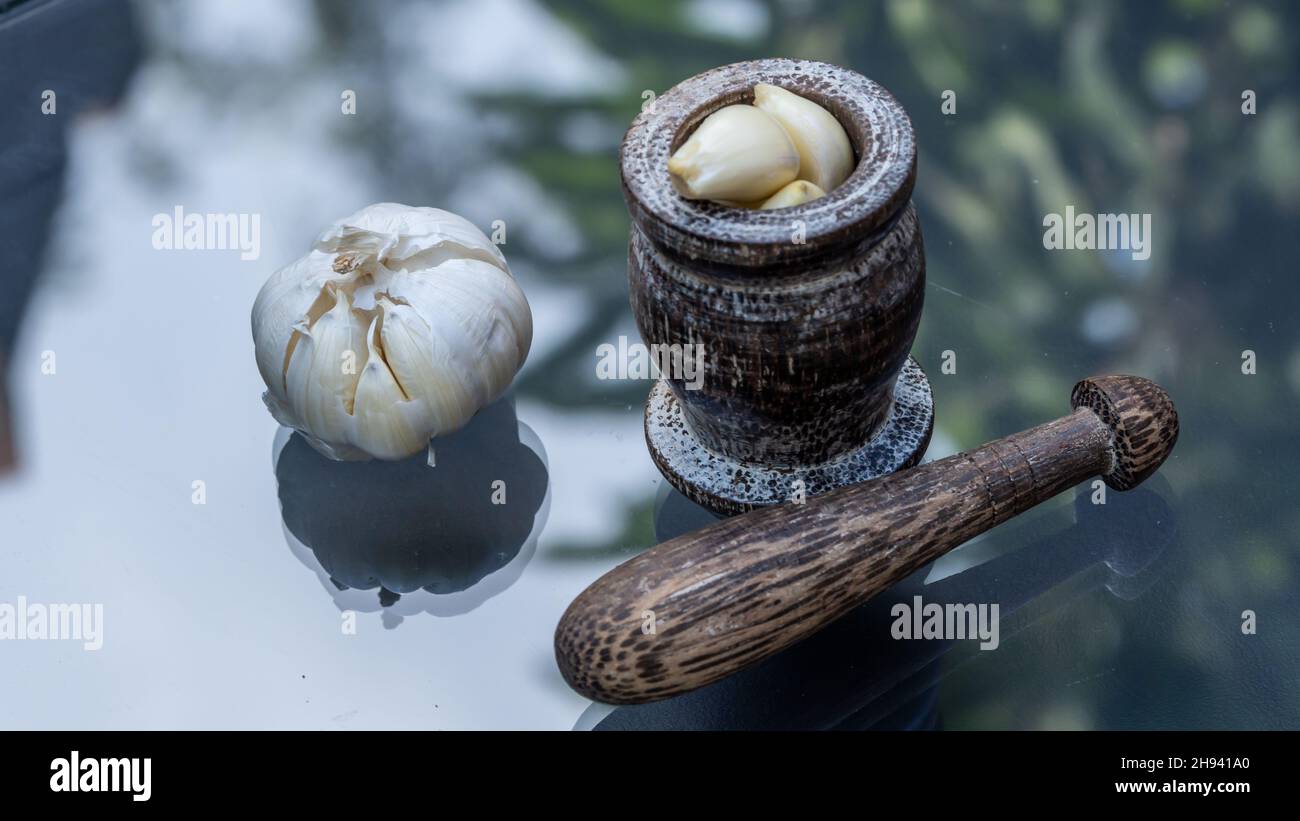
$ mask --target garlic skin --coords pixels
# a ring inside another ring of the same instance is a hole
[[[765,210],[792,207],[814,200],[825,195],[825,191],[813,183],[800,179],[788,184],[757,206],[761,210]]]
[[[795,145],[800,158],[799,178],[815,183],[823,192],[830,191],[845,181],[853,169],[853,151],[847,135],[838,120],[823,107],[812,101],[779,87],[766,84],[759,84],[754,86],[754,107],[767,113],[781,125]]]
[[[430,438],[456,430],[505,391],[526,358],[533,337],[530,306],[498,248],[466,219],[439,209],[380,202],[334,223],[315,240],[311,252],[274,273],[260,290],[251,314],[257,366],[268,389],[263,398],[276,420],[303,433],[318,451],[334,459],[401,459],[426,449]]]
[[[778,122],[766,113],[752,106],[739,104],[724,107],[706,117],[668,161],[669,177],[677,191],[685,198],[747,202],[766,199],[799,175],[800,157],[795,144]]]

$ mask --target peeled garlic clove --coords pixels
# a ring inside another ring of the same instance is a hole
[[[768,114],[779,123],[789,136],[797,150],[800,160],[799,177],[815,184],[824,192],[830,191],[845,181],[853,169],[853,155],[850,142],[842,126],[832,114],[816,103],[779,87],[766,84],[759,84],[754,87],[754,106]]]
[[[824,196],[825,192],[815,184],[805,180],[797,180],[788,184],[758,206],[759,210],[767,210],[797,206]]]
[[[296,323],[310,316],[311,321],[334,305],[334,298],[325,292],[330,283],[347,285],[356,277],[352,274],[338,274],[332,269],[333,255],[313,252],[275,272],[264,285],[259,293],[252,312],[252,323],[256,346],[257,365],[267,387],[274,385],[283,393],[289,355],[293,352],[297,340]]]
[[[361,365],[367,358],[364,322],[352,310],[351,300],[345,290],[331,286],[335,304],[309,325],[303,323],[296,332],[300,335],[294,346],[285,376],[288,401],[300,423],[324,440],[343,440],[348,428],[347,415],[350,411]]]
[[[312,445],[330,458],[401,458],[424,450],[430,437],[455,430],[507,389],[528,353],[533,333],[530,308],[498,248],[469,222],[444,210],[380,203],[339,221],[320,235],[308,255],[273,274],[259,294],[251,317],[258,365],[268,389],[263,399],[277,420],[301,431]]]
[[[694,132],[669,160],[668,168],[673,185],[682,196],[691,199],[750,201],[765,199],[800,174],[800,158],[796,146],[775,119],[751,105],[731,105],[718,110],[704,119]]]

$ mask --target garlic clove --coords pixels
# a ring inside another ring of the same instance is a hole
[[[352,415],[354,423],[353,437],[358,447],[380,459],[399,459],[413,454],[426,447],[431,434],[429,410],[423,400],[410,398],[404,392],[384,358],[380,330],[383,315],[376,315],[367,334],[370,354],[358,378]]]
[[[758,206],[762,210],[767,210],[797,206],[824,196],[825,192],[815,184],[806,180],[797,180],[788,184]]]
[[[350,297],[344,289],[329,285],[321,297],[333,302],[333,306],[308,325],[306,320],[299,322],[294,331],[298,334],[285,375],[286,398],[295,416],[320,439],[343,441],[350,427],[349,417],[361,367],[368,357],[364,321],[352,309]]]
[[[800,175],[800,157],[795,145],[777,121],[766,113],[750,105],[731,105],[718,110],[704,119],[694,132],[668,161],[671,182],[680,194],[689,199],[748,201],[764,199]]]
[[[780,124],[790,137],[800,157],[799,177],[815,184],[824,192],[830,191],[845,181],[853,169],[853,151],[847,135],[838,120],[823,107],[812,101],[779,87],[766,84],[759,84],[754,87],[754,106],[768,114]]]
[[[257,364],[265,384],[283,398],[287,367],[296,342],[295,324],[305,319],[315,319],[309,316],[315,308],[317,315],[333,306],[333,298],[323,303],[326,286],[331,283],[346,286],[356,278],[353,274],[339,275],[331,269],[333,256],[321,253],[311,253],[275,272],[259,292],[252,313],[252,326]]]
[[[387,284],[387,291],[392,297],[413,306],[425,322],[438,332],[433,335],[445,369],[457,375],[478,409],[498,398],[508,386],[527,356],[532,336],[531,315],[522,291],[512,277],[478,260],[452,260],[437,267],[437,279],[398,274]],[[468,415],[445,420],[448,430],[457,429],[469,419]]]
[[[379,300],[383,318],[380,329],[384,357],[396,380],[407,396],[425,401],[437,425],[432,432],[434,436],[446,433],[457,428],[471,417],[477,408],[475,393],[466,387],[462,380],[448,378],[436,364],[452,361],[449,346],[411,306],[386,299]]]

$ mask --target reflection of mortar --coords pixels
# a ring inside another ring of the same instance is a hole
[[[288,436],[274,463],[288,543],[300,560],[316,571],[341,610],[384,611],[386,625],[417,611],[447,616],[468,611],[515,582],[530,559],[546,517],[549,489],[544,449],[532,430],[516,420],[513,404],[507,397],[480,411],[464,429],[436,440],[437,466],[428,466],[425,453],[399,462],[336,462],[323,457],[297,435]]]
[[[915,465],[928,443],[933,421],[933,401],[926,376],[908,354],[919,324],[924,292],[924,258],[920,229],[909,197],[915,180],[915,143],[911,123],[898,102],[884,89],[852,71],[821,63],[775,59],[733,64],[698,75],[669,90],[638,117],[624,139],[621,166],[623,187],[632,222],[628,274],[633,312],[646,344],[703,345],[703,381],[699,390],[689,390],[681,374],[667,374],[652,391],[646,406],[646,434],[652,457],[671,483],[694,501],[720,512],[734,513],[790,499],[797,479],[808,496]],[[666,161],[704,117],[726,105],[750,101],[755,83],[779,85],[821,104],[839,118],[855,151],[858,166],[848,179],[826,196],[795,208],[758,211],[684,199],[671,187]]]
[[[930,692],[949,671],[942,661],[955,642],[940,640],[904,641],[891,638],[892,607],[920,595],[926,603],[998,603],[1002,624],[1002,642],[1026,626],[1007,619],[1031,602],[1077,578],[1089,577],[1088,590],[1099,584],[1121,599],[1134,600],[1158,578],[1178,539],[1167,482],[1158,475],[1128,494],[1111,494],[1106,505],[1092,505],[1086,488],[1075,497],[1075,523],[1058,533],[1036,539],[1027,545],[929,585],[922,583],[929,571],[926,567],[855,610],[820,633],[753,668],[699,690],[661,702],[614,709],[594,704],[584,724],[602,729],[761,729],[865,728],[887,726],[934,727],[935,716],[914,714],[914,710],[933,710],[938,702]],[[667,539],[701,526],[712,515],[672,492],[661,500],[656,517],[657,538]],[[1049,602],[1051,610],[1062,607],[1081,592]]]

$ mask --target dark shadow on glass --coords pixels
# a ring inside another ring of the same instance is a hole
[[[423,453],[402,461],[335,462],[319,454],[300,434],[287,435],[275,463],[282,514],[290,547],[304,564],[316,571],[341,610],[384,611],[385,626],[395,627],[403,616],[424,612],[444,616],[468,612],[518,579],[533,554],[549,502],[546,456],[535,434],[516,419],[513,401],[507,396],[479,412],[463,430],[435,440],[436,468]]]
[[[943,640],[900,640],[892,638],[893,607],[921,595],[925,603],[999,604],[1000,642],[1027,626],[1013,615],[1032,601],[1053,610],[1100,586],[1126,601],[1137,598],[1161,575],[1179,539],[1168,484],[1159,474],[1131,492],[1109,494],[1105,505],[1093,505],[1087,485],[1076,491],[1072,525],[1046,535],[1035,533],[1018,545],[1015,537],[1033,526],[1017,530],[1015,520],[989,533],[987,540],[1007,540],[1008,549],[988,561],[926,585],[932,567],[925,567],[807,640],[754,667],[702,689],[658,703],[613,709],[594,704],[577,724],[603,730],[646,729],[916,729],[939,727],[937,684],[954,669],[944,658],[958,642]],[[657,536],[667,539],[700,525],[691,503],[673,491],[662,497],[656,521]],[[1060,598],[1044,595],[1059,588],[1071,594]]]
[[[677,491],[666,481],[661,481],[656,496],[654,522],[656,540],[661,543],[721,520],[727,518],[696,504]]]

